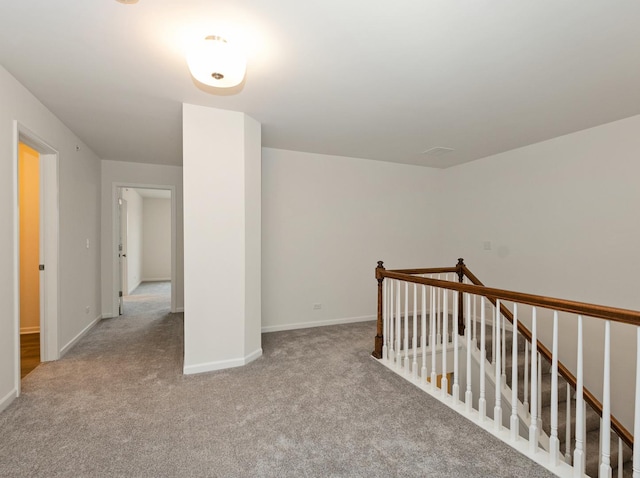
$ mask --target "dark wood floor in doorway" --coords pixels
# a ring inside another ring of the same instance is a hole
[[[24,334],[20,335],[21,363],[21,378],[23,378],[36,368],[40,363],[40,333],[32,333],[30,334]]]

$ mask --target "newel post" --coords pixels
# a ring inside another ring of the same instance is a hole
[[[385,270],[383,265],[383,261],[378,261],[376,269],[376,277],[378,284],[378,296],[377,319],[377,331],[375,339],[374,350],[372,354],[375,358],[380,359],[382,358],[383,341],[383,282],[384,278],[381,273]]]
[[[459,291],[458,296],[458,331],[459,335],[464,335],[465,326],[463,312],[463,293]],[[458,282],[463,284],[464,276],[464,270],[465,266],[463,258],[458,258],[458,262],[456,265],[456,272],[458,276]]]

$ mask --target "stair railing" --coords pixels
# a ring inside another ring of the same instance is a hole
[[[513,397],[510,405],[512,409],[507,443],[518,443],[520,432],[518,414],[522,405],[517,403],[517,367],[515,362],[518,332],[531,346],[531,381],[524,377],[525,402],[528,396],[527,385],[531,384],[531,410],[529,425],[529,453],[533,458],[539,450],[541,418],[538,413],[541,357],[551,363],[551,432],[548,444],[548,461],[535,459],[550,469],[564,464],[559,448],[558,431],[558,376],[563,377],[576,394],[575,448],[572,456],[575,476],[583,476],[585,469],[585,404],[589,405],[601,418],[600,447],[598,460],[600,476],[611,476],[610,429],[633,450],[633,477],[640,476],[640,449],[633,448],[633,435],[611,414],[610,385],[610,322],[635,325],[638,348],[637,361],[634,430],[640,430],[640,312],[486,287],[459,258],[456,267],[389,270],[379,261],[376,270],[378,285],[378,318],[373,357],[403,370],[427,391],[433,392],[439,387],[438,396],[454,408],[463,407],[469,414],[473,406],[470,375],[471,337],[475,340],[477,313],[472,314],[471,297],[481,297],[480,352],[480,390],[476,410],[481,424],[486,420],[486,393],[484,364],[486,355],[485,318],[485,300],[494,306],[491,346],[495,368],[494,380],[496,387],[494,399],[493,420],[499,436],[504,430],[502,424],[502,386],[506,384],[504,367],[506,350],[504,343],[506,331],[500,330],[503,317],[513,325]],[[603,403],[583,385],[583,317],[605,320],[603,391]],[[558,311],[577,315],[578,327],[576,376],[558,360]],[[536,312],[538,308],[553,311],[552,352],[537,338]],[[466,389],[463,402],[459,398],[459,363],[458,348],[466,343],[457,336],[466,337],[467,360]],[[454,353],[453,388],[449,388],[449,374],[446,362],[449,343],[448,326],[450,316],[452,320],[453,334],[451,338]],[[532,306],[532,330],[528,329],[517,316],[517,304]],[[438,378],[435,366],[438,346],[441,353],[442,375]],[[622,476],[622,452],[619,446],[618,473]],[[572,442],[567,418],[567,444]],[[431,374],[427,367],[427,357],[431,354]],[[506,306],[505,301],[513,303],[513,311]],[[413,295],[409,295],[409,284],[413,284]],[[418,371],[418,354],[423,367]],[[572,458],[568,447],[565,457]],[[411,296],[413,300],[412,316],[410,308]],[[404,297],[400,294],[404,283]],[[525,365],[525,375],[530,370]]]

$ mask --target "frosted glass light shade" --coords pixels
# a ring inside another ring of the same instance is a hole
[[[232,46],[223,38],[216,36],[207,36],[190,50],[187,56],[187,62],[192,75],[197,81],[210,86],[222,88],[226,88],[235,86],[242,82],[246,71],[246,60],[242,52]]]

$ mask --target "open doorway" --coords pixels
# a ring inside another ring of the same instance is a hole
[[[58,153],[30,130],[15,122],[15,201],[14,276],[17,287],[14,299],[15,307],[16,389],[20,392],[20,380],[42,361],[59,359],[58,338]]]
[[[20,286],[20,348],[21,378],[25,377],[40,364],[40,266],[40,153],[24,143],[20,142],[18,148],[18,186],[20,255],[19,260]]]
[[[118,281],[117,295],[119,315],[127,314],[126,308],[135,302],[141,294],[147,297],[151,291],[164,297],[170,305],[170,310],[175,313],[175,195],[172,187],[131,185],[127,186],[118,185],[115,191],[117,211],[117,216],[114,222],[118,230],[115,235],[117,239]]]

